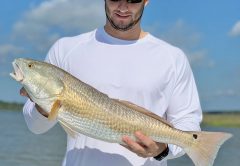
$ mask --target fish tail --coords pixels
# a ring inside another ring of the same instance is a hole
[[[232,135],[228,133],[216,132],[190,132],[193,136],[194,142],[191,147],[184,148],[185,152],[187,153],[192,160],[196,166],[212,166],[217,154],[220,147],[225,141],[231,137],[232,137]]]

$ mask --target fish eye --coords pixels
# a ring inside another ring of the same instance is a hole
[[[28,66],[30,68],[32,68],[34,66],[33,63],[29,63]]]

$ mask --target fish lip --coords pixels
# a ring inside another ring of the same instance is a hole
[[[12,64],[14,71],[11,73],[10,74],[11,77],[15,79],[15,80],[19,82],[23,82],[24,78],[24,75],[21,69],[15,60],[14,62],[13,60]]]

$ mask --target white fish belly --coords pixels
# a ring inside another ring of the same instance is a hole
[[[79,117],[73,115],[69,112],[66,112],[60,111],[58,115],[58,119],[61,121],[63,121],[65,125],[66,125],[74,131],[78,133],[80,133],[93,138],[98,139],[109,142],[116,143],[122,143],[122,141],[121,139],[123,135],[123,133],[116,132],[116,131],[103,124],[99,123],[98,122],[87,118]]]

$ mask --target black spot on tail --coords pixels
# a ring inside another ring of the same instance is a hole
[[[197,134],[193,134],[193,138],[196,139],[198,138],[198,135]]]

